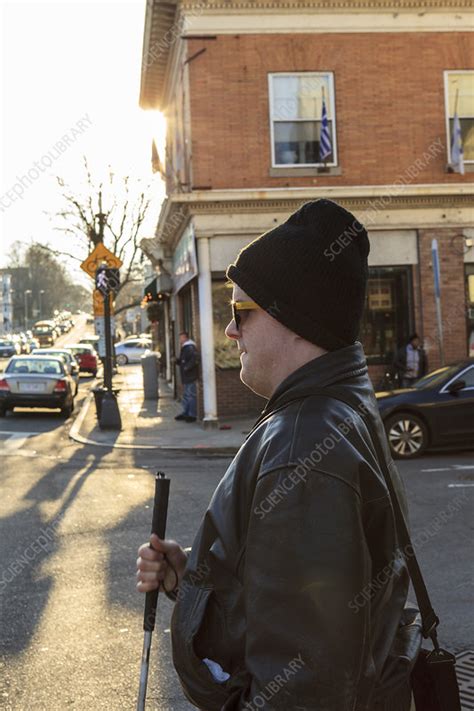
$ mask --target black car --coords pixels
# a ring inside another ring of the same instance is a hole
[[[474,357],[458,363],[442,367],[428,374],[416,382],[412,388],[375,393],[380,413],[384,423],[391,451],[393,457],[406,459],[418,456],[428,448],[436,449],[468,447],[474,447]]]

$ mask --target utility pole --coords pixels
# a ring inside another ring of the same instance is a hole
[[[43,315],[43,310],[42,301],[42,297],[45,292],[42,288],[40,291],[39,289],[39,319],[41,322]]]
[[[110,304],[111,296],[119,286],[119,274],[118,269],[110,269],[105,261],[97,270],[95,276],[96,287],[103,295],[104,315],[105,355],[103,360],[104,372],[104,388],[102,396],[102,402],[100,410],[99,425],[101,429],[121,430],[121,418],[116,395],[112,387],[113,363]],[[97,218],[99,225],[98,235],[100,245],[104,240],[104,229],[106,217],[102,210],[102,192],[99,190],[99,211]]]
[[[28,295],[32,295],[32,290],[28,289],[24,291],[24,311],[25,331],[26,331],[28,327],[28,314],[27,310],[28,304]]]

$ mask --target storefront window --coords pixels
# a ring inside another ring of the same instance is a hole
[[[240,359],[236,343],[225,336],[225,329],[229,322],[231,317],[230,303],[232,296],[232,285],[224,281],[213,281],[212,286],[213,312],[215,363],[217,367],[224,368],[235,368],[240,366]]]
[[[363,317],[360,334],[360,339],[363,344],[368,363],[375,364],[391,364],[397,348],[407,341],[413,325],[411,301],[411,281],[409,268],[401,267],[374,267],[369,269],[366,306]]]
[[[179,292],[179,300],[181,312],[180,325],[181,326],[180,331],[186,331],[191,338],[193,335],[192,304],[191,289],[189,285]]]

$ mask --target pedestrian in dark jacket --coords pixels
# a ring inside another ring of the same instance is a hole
[[[186,696],[196,707],[210,711],[276,709],[294,711],[409,711],[411,694],[408,678],[422,639],[416,611],[406,608],[408,574],[398,544],[390,497],[365,420],[374,422],[401,504],[405,506],[403,488],[386,443],[361,345],[356,341],[365,300],[369,245],[366,231],[353,215],[329,200],[320,200],[304,205],[284,223],[249,244],[226,273],[233,283],[233,318],[225,330],[240,352],[242,382],[269,401],[216,489],[188,557],[176,542],[153,537],[139,549],[138,590],[145,592],[162,585],[176,601],[172,622],[173,659]]]
[[[195,422],[197,417],[197,382],[199,375],[199,353],[195,342],[189,338],[188,332],[180,332],[180,354],[176,361],[180,368],[181,381],[183,386],[182,408],[182,412],[175,417],[175,420],[189,422]]]
[[[394,369],[401,387],[406,388],[412,387],[416,381],[426,374],[427,370],[427,361],[425,352],[421,345],[418,334],[415,333],[410,336],[407,344],[398,349],[394,361]]]

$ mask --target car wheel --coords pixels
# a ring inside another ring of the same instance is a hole
[[[389,417],[384,424],[392,456],[398,459],[407,459],[419,456],[425,451],[428,445],[428,429],[424,422],[418,417],[411,413],[400,412]]]
[[[116,358],[117,364],[121,366],[126,364],[128,363],[128,359],[126,355],[124,354],[118,354]]]
[[[61,408],[61,415],[67,419],[68,418],[69,418],[72,413],[73,409],[73,404]]]

